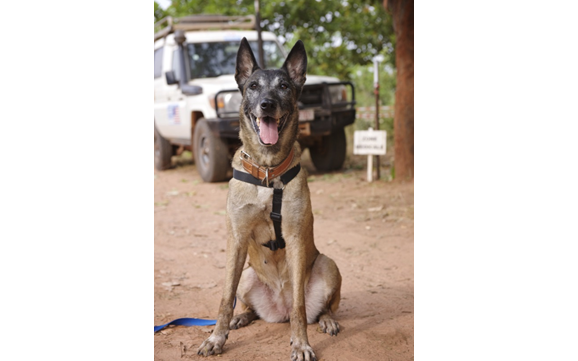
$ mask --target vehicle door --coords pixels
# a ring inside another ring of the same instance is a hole
[[[158,55],[158,59],[162,58],[162,76],[158,77],[155,70],[155,103],[154,107],[155,121],[157,128],[163,137],[179,143],[190,143],[190,117],[187,117],[185,97],[182,93],[178,84],[167,85],[165,73],[171,70],[175,73],[177,80],[180,80],[180,58],[178,55],[178,47],[170,44],[165,44],[162,56]]]

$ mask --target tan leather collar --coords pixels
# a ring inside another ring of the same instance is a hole
[[[262,181],[265,181],[266,185],[269,186],[269,182],[275,178],[280,176],[286,172],[289,168],[293,161],[294,157],[294,148],[292,148],[288,156],[282,163],[275,167],[262,167],[251,160],[252,159],[250,155],[243,151],[242,150],[240,158],[244,169],[250,174],[254,177]]]

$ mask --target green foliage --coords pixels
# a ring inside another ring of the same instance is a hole
[[[311,61],[309,67],[311,73],[336,76],[342,79],[350,79],[353,67],[370,63],[373,57],[383,52],[392,53],[394,48],[393,35],[390,16],[386,13],[380,1],[366,1],[362,2],[301,0],[295,1],[270,1],[263,9],[263,24],[270,30],[287,39],[290,46],[300,39],[305,43],[306,49]]]
[[[375,106],[374,81],[373,64],[371,65],[358,65],[352,68],[351,79],[354,83],[356,87],[356,100],[358,106]],[[394,102],[396,81],[396,72],[389,63],[385,62],[386,63],[380,63],[379,75],[380,95],[380,104],[385,105],[392,106]]]
[[[356,86],[356,101],[358,107],[375,107],[374,78],[373,65],[354,66],[351,76],[353,81]],[[379,92],[380,106],[389,106],[392,110],[394,106],[396,79],[396,72],[387,60],[380,64],[379,77],[380,90]],[[379,125],[379,129],[387,131],[388,138],[387,142],[393,145],[393,118],[388,116],[380,110]],[[354,130],[366,130],[370,127],[375,128],[375,119],[363,119],[357,118],[354,124]]]
[[[308,70],[311,74],[334,76],[344,80],[351,80],[356,67],[371,64],[372,58],[379,54],[384,54],[390,65],[394,66],[394,54],[395,43],[391,17],[384,9],[381,0],[367,0],[360,2],[349,0],[335,1],[313,0],[275,0],[267,1],[261,0],[261,25],[263,29],[273,32],[285,42],[288,49],[299,39],[304,42],[308,55]],[[211,1],[187,0],[173,0],[171,5],[163,12],[155,1],[155,22],[168,15],[176,17],[198,14],[247,15],[254,14],[254,0],[215,0]]]
[[[163,18],[167,16],[167,14],[159,5],[155,0],[154,5],[154,11],[155,23]]]

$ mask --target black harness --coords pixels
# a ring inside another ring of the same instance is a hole
[[[262,245],[274,251],[285,248],[286,244],[281,231],[281,209],[284,185],[283,188],[274,188],[273,190],[273,196],[272,211],[270,214],[271,219],[273,222],[275,232],[276,240],[272,240]],[[233,168],[233,178],[248,183],[264,187],[273,188],[273,186],[272,182],[267,186],[259,179],[250,174],[238,171]],[[301,168],[299,164],[283,174],[279,177],[283,185],[287,184],[300,172]]]

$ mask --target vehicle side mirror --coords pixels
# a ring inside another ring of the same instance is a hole
[[[176,78],[175,72],[172,70],[165,72],[166,81],[168,85],[178,84],[178,80]]]
[[[203,93],[203,91],[202,87],[194,85],[182,84],[181,86],[181,90],[183,94],[188,95],[198,95]]]

